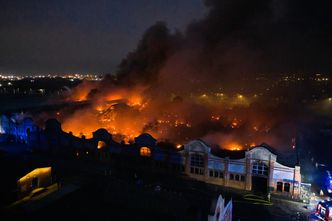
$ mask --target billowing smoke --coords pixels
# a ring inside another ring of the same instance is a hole
[[[328,32],[329,28],[319,23],[331,19],[324,4],[312,6],[309,1],[263,0],[206,0],[208,12],[204,19],[192,22],[183,33],[179,31],[171,32],[163,22],[158,22],[146,31],[135,50],[129,53],[119,65],[117,73],[113,75],[108,75],[99,83],[84,82],[74,89],[70,99],[77,101],[87,100],[92,104],[68,114],[63,110],[58,117],[63,124],[64,130],[87,136],[100,127],[104,127],[121,139],[131,139],[141,133],[147,132],[159,139],[182,143],[194,138],[201,138],[212,144],[217,144],[223,148],[244,147],[264,142],[277,147],[292,147],[292,138],[296,136],[298,124],[306,115],[302,108],[289,102],[283,102],[283,92],[260,83],[257,79],[262,73],[272,79],[274,74],[298,71],[324,71],[328,60],[318,59],[317,53],[331,54],[331,51],[323,47],[331,40],[325,35],[317,36],[318,26],[321,33]]]

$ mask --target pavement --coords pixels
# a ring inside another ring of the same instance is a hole
[[[313,212],[312,210],[308,208],[308,205],[301,202],[279,198],[272,198],[271,202],[273,203],[273,206],[269,208],[270,213],[276,218],[283,218],[279,220],[286,220],[284,221],[291,220],[307,220],[307,217]]]

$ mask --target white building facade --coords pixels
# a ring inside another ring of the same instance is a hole
[[[251,191],[251,190],[256,191],[283,195],[294,198],[298,198],[300,194],[301,175],[299,166],[289,167],[281,164],[277,162],[277,156],[263,146],[258,146],[245,152],[245,157],[240,159],[231,159],[228,157],[222,158],[211,154],[211,148],[203,142],[199,140],[194,140],[185,145],[182,153],[185,157],[184,167],[187,175],[198,180],[213,184],[240,189]]]

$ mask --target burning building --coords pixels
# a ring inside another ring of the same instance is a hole
[[[297,96],[288,96],[292,90],[280,91],[274,73],[293,72],[300,54],[290,54],[298,50],[289,50],[290,45],[294,45],[297,41],[287,35],[282,36],[283,41],[279,41],[280,33],[284,33],[283,24],[288,24],[289,15],[300,17],[290,17],[291,21],[303,22],[302,14],[292,13],[302,9],[288,5],[287,1],[281,1],[280,5],[276,5],[276,1],[259,1],[249,2],[241,0],[229,2],[210,0],[205,2],[208,9],[207,14],[203,19],[192,22],[184,32],[168,30],[166,23],[159,22],[147,29],[135,49],[126,56],[119,65],[115,74],[105,75],[103,80],[98,82],[86,81],[73,89],[68,97],[64,98],[66,102],[84,102],[85,106],[68,106],[55,111],[32,115],[35,120],[43,122],[49,118],[56,118],[61,124],[61,129],[45,129],[45,135],[52,141],[47,145],[56,147],[57,142],[68,146],[81,146],[93,150],[95,145],[104,151],[112,140],[117,152],[123,152],[118,146],[137,145],[136,138],[143,134],[149,134],[157,140],[177,144],[187,144],[192,140],[200,139],[215,149],[242,151],[252,148],[261,143],[267,143],[282,150],[295,152],[292,141],[302,123],[314,118],[309,106],[299,105]],[[257,168],[265,168],[263,176],[273,174],[271,162],[287,172],[287,181],[273,181],[278,178],[268,177],[268,186],[278,190],[296,190],[295,183],[291,181],[289,174],[297,174],[293,165],[289,168],[278,164],[275,154],[271,153],[261,159],[262,164],[255,164]],[[251,189],[251,165],[247,165],[249,155],[233,160],[240,160],[244,165],[240,173],[228,174],[223,185],[231,183],[245,189]],[[206,179],[211,176],[207,166],[197,174],[198,178]],[[154,151],[147,146],[140,152],[147,157],[154,156]],[[292,65],[285,70],[279,67],[285,67],[285,54],[292,58]],[[99,133],[111,135],[111,139],[98,139]],[[223,156],[220,160],[225,168],[230,165]],[[297,29],[302,39],[308,31]],[[279,13],[282,6],[289,9],[286,14]],[[258,80],[267,76],[271,76],[271,82]],[[222,177],[223,173],[217,171],[212,173]],[[279,43],[278,51],[273,46]],[[58,131],[56,136],[52,131]],[[58,137],[67,137],[62,140]]]
[[[54,119],[49,119],[45,124],[45,129],[40,129],[33,124],[29,125],[37,128],[37,133],[31,133],[29,146],[35,150],[60,154],[72,155],[76,158],[92,157],[105,162],[122,165],[132,162],[139,162],[132,168],[142,168],[156,170],[156,172],[165,171],[176,171],[180,174],[190,177],[194,179],[217,185],[252,191],[269,192],[295,198],[300,198],[301,176],[300,167],[296,163],[296,159],[288,157],[287,161],[280,162],[282,154],[278,155],[272,148],[264,144],[251,147],[246,150],[223,150],[217,147],[211,147],[202,140],[195,140],[187,142],[184,145],[161,142],[146,132],[135,137],[131,143],[122,142],[120,143],[115,141],[113,135],[106,130],[101,128],[95,131],[91,138],[79,137],[75,137],[73,134],[64,132],[60,123]],[[19,138],[21,134],[14,134]],[[26,125],[24,120],[22,126]],[[145,159],[142,163],[140,159]]]
[[[265,67],[275,59],[267,60],[269,56],[262,55],[262,48],[253,47],[253,36],[260,35],[259,29],[247,28],[256,25],[263,29],[269,25],[278,25],[278,21],[269,17],[265,19],[267,10],[273,14],[276,9],[273,1],[262,2],[258,1],[249,4],[245,1],[241,0],[228,4],[217,1],[206,1],[208,12],[206,17],[198,21],[192,22],[183,33],[169,30],[164,22],[159,22],[147,29],[135,49],[126,56],[119,65],[115,74],[105,76],[103,80],[99,82],[85,81],[72,91],[71,95],[64,99],[69,102],[88,102],[87,106],[75,109],[65,108],[46,116],[59,119],[65,132],[71,132],[75,135],[91,138],[93,132],[100,128],[105,128],[119,141],[130,142],[141,133],[148,133],[161,140],[170,140],[176,143],[183,143],[194,139],[201,138],[212,144],[216,144],[223,148],[233,149],[236,142],[236,149],[245,149],[253,143],[259,143],[266,142],[276,146],[288,147],[295,133],[299,116],[296,109],[278,102],[270,97],[271,91],[266,88],[264,84],[251,80],[257,78],[251,73],[271,72],[270,68]],[[246,13],[241,14],[242,10],[241,4],[253,9],[253,15]],[[234,17],[238,16],[242,22],[234,24]],[[289,128],[287,133],[283,133],[285,127]],[[225,140],[219,137],[234,137]],[[275,51],[267,47],[268,52]],[[242,35],[242,30],[249,34]]]

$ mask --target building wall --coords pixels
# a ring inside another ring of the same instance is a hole
[[[1,115],[0,120],[0,133],[13,136],[14,137],[16,142],[24,143],[28,144],[34,139],[34,135],[38,129],[31,118],[27,117],[21,118],[23,117],[17,114],[13,114],[12,118],[5,115]]]
[[[47,167],[43,168],[38,168],[32,171],[21,178],[17,181],[18,188],[19,192],[19,196],[22,197],[29,194],[32,191],[37,188],[46,187],[52,184],[52,180],[51,167]]]
[[[257,164],[264,165],[269,169],[266,173],[261,175],[267,178],[267,187],[270,192],[287,196],[296,197],[300,195],[300,191],[301,175],[299,166],[289,167],[283,165],[277,162],[277,156],[264,147],[257,147],[245,152],[245,158],[236,160],[227,158],[221,158],[212,154],[209,147],[203,142],[199,140],[195,140],[190,142],[184,146],[184,150],[172,153],[167,153],[157,147],[153,138],[145,134],[136,139],[138,143],[145,144],[146,140],[151,140],[149,147],[152,151],[151,158],[157,162],[162,162],[180,168],[184,168],[185,173],[190,177],[210,183],[224,186],[247,190],[253,190],[253,176],[258,176],[254,173],[253,169]],[[44,148],[50,151],[71,151],[63,147],[83,150],[86,154],[97,149],[97,143],[101,138],[106,142],[108,146],[115,146],[111,142],[111,135],[104,131],[96,131],[92,140],[81,139],[65,133],[61,131],[61,126],[56,130],[39,130],[33,123],[32,118],[24,118],[20,121],[16,121],[3,115],[0,117],[1,130],[7,134],[15,136],[18,141],[37,146],[39,148]],[[98,160],[110,158],[109,150],[99,150]],[[123,148],[118,147],[121,154],[134,154],[132,153],[123,153]],[[105,141],[103,134],[106,134],[108,138]]]
[[[253,190],[253,185],[252,181],[253,177],[263,177],[267,179],[266,187],[270,192],[295,198],[299,197],[300,191],[299,185],[301,182],[300,166],[295,166],[294,168],[285,166],[277,162],[277,156],[272,153],[267,149],[263,147],[258,147],[245,152],[245,158],[242,159],[232,160],[228,158],[220,158],[211,154],[210,149],[203,141],[196,140],[185,145],[185,155],[187,158],[185,164],[185,171],[188,176],[208,183],[246,190]],[[204,163],[202,165],[202,159]]]

